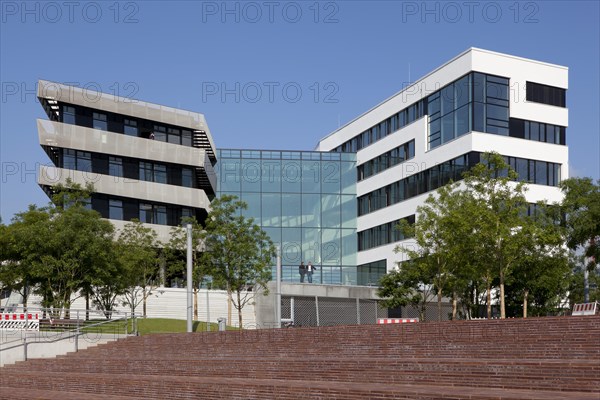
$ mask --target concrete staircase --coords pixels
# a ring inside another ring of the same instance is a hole
[[[32,360],[0,369],[0,399],[125,399],[176,399],[191,398],[222,399],[517,399],[600,399],[600,316],[588,317],[564,317],[387,325],[346,326],[192,334],[164,334],[130,338],[54,359]]]

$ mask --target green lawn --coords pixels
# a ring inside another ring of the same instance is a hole
[[[183,320],[168,319],[162,318],[139,318],[137,321],[139,334],[142,335],[156,333],[182,333],[187,332],[187,321]],[[193,332],[206,332],[207,330],[206,322],[200,321],[193,321]],[[210,327],[211,331],[218,331],[218,325],[212,322]]]

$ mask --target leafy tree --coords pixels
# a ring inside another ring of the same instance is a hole
[[[129,306],[133,315],[140,302],[143,306],[143,317],[145,318],[147,314],[147,299],[158,285],[159,271],[159,258],[158,249],[160,246],[156,233],[152,228],[146,227],[138,220],[132,220],[132,222],[126,224],[120,233],[116,243],[116,248],[118,261],[123,269],[124,304]]]
[[[484,274],[488,287],[488,317],[490,312],[490,279],[493,275],[499,278],[500,318],[506,318],[505,295],[505,284],[519,260],[524,251],[532,248],[534,244],[531,237],[523,227],[527,224],[527,214],[528,204],[525,197],[526,188],[524,182],[514,182],[518,177],[517,173],[507,165],[502,156],[497,153],[485,153],[482,157],[483,161],[464,174],[466,190],[473,197],[477,204],[474,208],[476,212],[471,219],[479,246],[477,263],[491,274]]]
[[[58,309],[69,309],[76,294],[81,290],[85,293],[89,293],[90,283],[105,273],[110,263],[112,255],[112,244],[114,228],[110,222],[101,218],[99,213],[85,207],[94,188],[90,183],[85,188],[68,180],[65,186],[59,185],[54,188],[55,194],[52,199],[55,206],[50,208],[50,225],[51,233],[47,243],[48,247],[45,253],[39,256],[40,261],[37,270],[41,278],[40,289],[44,295],[51,298],[49,304]]]
[[[25,212],[17,214],[3,236],[7,244],[2,256],[4,260],[0,269],[1,281],[10,289],[19,291],[27,304],[28,287],[32,287],[43,296],[42,304],[46,307],[53,307],[58,310],[65,309],[65,318],[69,317],[69,309],[76,294],[86,287],[86,283],[106,268],[112,245],[113,226],[96,212],[84,207],[93,188],[90,184],[84,188],[67,180],[66,185],[57,185],[52,205],[42,208],[32,206]]]
[[[40,255],[50,250],[48,244],[52,232],[51,228],[50,213],[47,208],[41,208],[31,205],[27,211],[16,214],[8,226],[2,226],[0,241],[0,279],[3,289],[17,292],[22,296],[24,306],[27,307],[30,289],[40,282],[38,269],[40,263]]]
[[[539,204],[539,209],[533,216],[523,219],[522,231],[531,240],[531,247],[523,250],[513,274],[513,282],[511,290],[516,288],[516,294],[520,294],[522,298],[522,318],[528,318],[528,307],[531,303],[533,315],[542,315],[559,307],[562,299],[566,296],[571,268],[569,262],[569,254],[564,245],[564,231],[556,221],[555,208]]]
[[[456,318],[458,296],[465,288],[471,278],[466,272],[471,263],[472,235],[469,215],[472,211],[469,205],[470,198],[463,192],[459,190],[456,184],[449,184],[437,190],[435,195],[431,194],[417,210],[418,219],[412,227],[404,222],[399,228],[408,236],[414,237],[417,247],[396,246],[395,251],[404,253],[411,259],[419,260],[420,267],[424,269],[424,276],[430,276],[432,285],[436,292],[438,305],[438,320],[442,320],[442,295],[450,295],[453,300],[453,308],[452,317]],[[410,280],[406,283],[419,283]]]
[[[214,284],[226,288],[231,302],[238,312],[238,320],[240,329],[242,329],[242,308],[253,299],[253,294],[261,290],[267,295],[267,283],[272,277],[271,267],[276,254],[274,245],[266,233],[250,219],[246,218],[241,214],[241,210],[246,209],[247,205],[233,196],[226,195],[212,201],[206,224],[206,229],[202,236],[206,250],[203,254],[202,260],[209,268],[213,277]]]
[[[526,189],[523,182],[516,182],[517,175],[498,153],[487,153],[482,156],[483,161],[464,174],[464,181],[459,184],[449,184],[428,197],[424,204],[417,209],[417,220],[412,230],[418,249],[398,249],[413,259],[414,263],[404,263],[387,278],[381,282],[384,286],[382,294],[398,298],[401,302],[414,298],[414,293],[429,285],[435,290],[438,298],[438,310],[441,310],[441,299],[444,294],[453,298],[453,304],[460,295],[465,303],[470,303],[482,283],[485,287],[487,310],[487,316],[491,316],[492,287],[499,286],[500,318],[506,318],[506,285],[513,283],[511,297],[519,292],[524,301],[525,311],[530,295],[538,310],[551,305],[562,292],[566,262],[565,252],[561,245],[563,238],[561,231],[550,217],[531,218],[527,214],[529,206],[524,195]],[[551,269],[553,274],[543,274],[544,269]],[[453,318],[456,314],[456,306],[453,306]]]
[[[572,258],[571,263],[574,272],[570,277],[568,284],[569,288],[568,295],[569,304],[574,305],[572,304],[582,303],[585,301],[584,288],[584,275],[586,267],[582,260],[579,260],[584,256],[577,256]],[[600,301],[600,269],[594,269],[589,272],[588,280],[589,290],[589,301],[593,302],[596,301]]]
[[[378,296],[383,299],[380,303],[385,307],[394,308],[402,306],[411,306],[419,312],[420,321],[425,321],[427,304],[435,297],[436,291],[431,283],[433,279],[432,269],[430,261],[423,258],[416,258],[399,263],[398,268],[382,276],[380,280],[380,286],[378,290]]]
[[[562,211],[566,216],[566,227],[568,231],[568,245],[571,249],[576,250],[582,247],[585,255],[589,261],[588,269],[593,270],[600,259],[600,180],[595,185],[591,178],[571,178],[561,182],[560,186],[565,195],[562,205]]]

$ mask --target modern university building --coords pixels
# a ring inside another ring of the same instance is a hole
[[[316,283],[372,286],[403,257],[393,251],[396,245],[411,243],[393,228],[400,219],[415,221],[417,208],[432,191],[452,180],[461,180],[461,173],[479,162],[482,152],[495,151],[503,155],[529,186],[526,196],[530,203],[560,201],[559,181],[568,177],[568,149],[566,145],[568,68],[472,47],[321,140],[314,151],[292,151],[216,149],[204,115],[40,80],[37,94],[50,120],[38,120],[39,141],[55,166],[42,168],[37,182],[50,194],[54,185],[65,182],[67,177],[78,183],[93,182],[96,188],[90,206],[119,227],[134,217],[151,226],[166,240],[170,226],[179,225],[181,217],[192,215],[203,222],[212,198],[224,193],[236,195],[249,204],[245,214],[252,217],[282,249],[283,279],[289,282],[299,282],[297,267],[300,261],[311,261],[318,266]]]

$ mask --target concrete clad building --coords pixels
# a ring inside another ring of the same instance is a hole
[[[216,178],[213,167],[216,163],[216,151],[205,117],[201,114],[46,81],[38,81],[38,97],[50,120],[37,120],[39,142],[55,166],[43,166],[39,172],[38,183],[50,196],[53,186],[70,180],[83,185],[90,181],[96,187],[89,206],[119,227],[135,217],[154,229],[162,241],[168,240],[170,227],[179,225],[182,217],[195,216],[200,222],[205,219],[210,203],[216,192]]]

